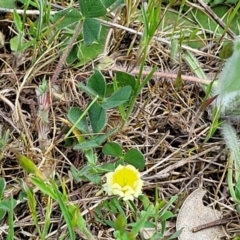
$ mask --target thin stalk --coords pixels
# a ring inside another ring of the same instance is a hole
[[[68,138],[71,133],[76,127],[78,124],[87,113],[91,107],[97,100],[99,96],[97,95],[93,100],[84,111],[80,117],[79,118],[74,124],[65,136],[64,139]]]
[[[233,167],[234,169],[233,162],[233,155],[231,152],[228,160],[228,170],[227,179],[229,190],[231,195],[235,202],[237,200],[236,195],[234,190],[233,177]]]
[[[141,80],[143,73],[148,51],[150,44],[158,25],[159,25],[159,21],[158,18],[154,19],[155,15],[155,8],[152,6],[149,10],[151,15],[147,15],[145,10],[146,9],[142,8],[142,14],[144,22],[144,27],[145,29],[142,35],[142,39],[140,45],[139,57],[138,57],[141,62],[139,71],[136,83],[136,88],[134,89],[134,93],[130,101],[128,109],[125,117],[122,123],[121,128],[123,128],[130,116],[132,112],[135,105],[136,99],[138,95],[147,82],[150,80],[155,70],[152,70],[146,78],[145,78],[142,83]],[[148,25],[149,21],[152,21],[152,24]],[[152,0],[150,4],[154,4],[153,0]]]
[[[63,53],[59,61],[56,69],[53,75],[51,80],[51,84],[54,84],[56,81],[59,75],[63,65],[65,61],[73,46],[73,45],[77,38],[82,27],[82,21],[79,21],[79,22],[76,27],[73,36],[71,38],[69,43],[67,47]]]

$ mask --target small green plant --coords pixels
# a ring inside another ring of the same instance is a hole
[[[218,119],[219,117],[225,120],[221,125],[221,130],[226,144],[230,151],[228,163],[228,183],[231,195],[236,203],[239,211],[240,201],[240,160],[239,143],[239,139],[236,131],[233,125],[234,123],[239,121],[240,117],[239,107],[240,105],[240,85],[239,81],[240,73],[239,75],[240,61],[240,39],[238,36],[234,42],[232,54],[227,60],[223,69],[219,76],[218,81],[214,82],[212,89],[212,95],[217,96],[213,104],[214,112],[213,116],[213,120]]]
[[[59,64],[63,64],[66,59],[69,64],[75,63],[75,66],[81,66],[94,59],[103,52],[105,40],[108,32],[108,28],[102,26],[99,18],[105,17],[108,11],[116,8],[119,6],[119,2],[116,6],[116,0],[112,0],[82,1],[79,0],[80,12],[77,8],[70,7],[55,14],[52,19],[52,23],[57,26],[57,30],[61,30],[65,29],[66,33],[63,35],[64,39],[64,49],[67,45],[67,47],[63,54]],[[74,43],[76,39],[78,40],[75,46],[73,47]],[[71,37],[69,41],[69,36]]]
[[[145,30],[139,47],[138,58],[141,60],[140,69],[137,79],[131,75],[124,72],[117,72],[112,83],[107,83],[100,71],[96,70],[93,75],[89,78],[86,85],[79,83],[79,88],[90,96],[92,100],[87,109],[84,111],[78,108],[71,108],[68,114],[68,118],[73,125],[71,131],[67,134],[65,138],[69,136],[72,131],[76,128],[83,134],[88,135],[87,142],[85,137],[81,138],[81,143],[78,143],[75,147],[76,150],[85,150],[95,147],[97,147],[118,130],[124,127],[130,116],[134,107],[138,94],[151,78],[155,70],[154,68],[142,81],[142,73],[150,44],[155,32],[158,27],[160,22],[159,18],[161,6],[156,0],[150,0],[147,11],[142,7],[142,13]],[[99,134],[104,127],[107,121],[106,110],[117,107],[121,116],[122,120],[121,124],[117,128],[105,133]],[[93,163],[93,161],[97,158],[92,156],[88,160]],[[91,130],[87,125],[87,121],[89,120],[91,126]],[[88,120],[86,117],[88,114]],[[92,150],[88,150],[88,152]]]
[[[54,28],[50,27],[49,29],[50,21],[49,20],[50,12],[50,4],[45,0],[40,2],[36,1],[24,1],[24,12],[26,12],[30,5],[31,5],[39,10],[39,17],[36,21],[32,22],[27,16],[25,13],[21,16],[17,12],[15,8],[13,13],[14,21],[16,28],[17,32],[17,36],[11,38],[10,42],[11,50],[17,53],[21,53],[32,45],[34,48],[33,54],[38,53],[38,49],[42,43],[43,38],[47,36],[51,31]],[[26,40],[26,36],[31,36],[31,40]],[[25,28],[25,24],[29,23],[29,28]],[[34,62],[37,56],[34,55]]]
[[[6,183],[4,179],[2,178],[0,178],[0,220],[2,220],[6,214],[6,213],[10,211],[12,206],[12,201],[8,199],[4,199],[4,192],[6,188]],[[18,202],[16,201],[18,200],[13,200],[13,208],[15,208]]]
[[[77,107],[72,107],[68,113],[68,118],[72,125],[65,137],[66,141],[71,134],[74,135],[77,141],[73,149],[83,151],[89,164],[86,166],[77,173],[76,169],[72,168],[73,172],[73,176],[77,176],[78,182],[80,177],[87,176],[92,176],[86,173],[95,172],[94,182],[99,182],[100,176],[96,177],[99,173],[103,173],[104,169],[108,171],[113,169],[115,165],[111,164],[105,165],[101,167],[97,167],[97,157],[93,149],[100,146],[106,140],[120,129],[121,125],[108,131],[104,131],[106,124],[108,120],[107,115],[107,110],[113,108],[118,108],[122,119],[126,119],[126,112],[129,107],[129,102],[132,96],[135,95],[134,88],[136,81],[134,77],[126,73],[119,72],[117,73],[113,83],[107,84],[105,79],[99,70],[95,70],[94,74],[88,79],[86,85],[79,83],[79,88],[88,94],[92,98],[87,108],[83,110]],[[145,161],[143,155],[136,149],[132,149],[124,153],[121,146],[116,143],[109,143],[104,146],[103,151],[106,155],[110,155],[119,159],[119,164],[124,162],[131,164],[137,168],[143,170]]]
[[[20,201],[18,200],[13,199],[13,197],[11,194],[10,199],[6,199],[4,196],[4,193],[6,189],[6,183],[4,178],[0,178],[0,220],[2,220],[5,216],[7,212],[8,214],[8,223],[9,227],[8,231],[7,240],[13,239],[14,235],[13,217],[13,213],[14,209]],[[3,129],[1,125],[0,126],[0,161],[2,158],[2,152],[6,146],[7,143],[9,139],[9,130],[3,132]]]
[[[137,149],[132,148],[125,153],[120,145],[114,142],[109,142],[104,145],[102,150],[105,155],[111,156],[116,158],[116,159],[115,163],[107,163],[100,166],[97,163],[92,149],[84,151],[86,156],[88,160],[88,162],[85,167],[84,166],[81,170],[77,170],[75,167],[71,166],[71,170],[74,178],[76,182],[85,181],[90,181],[95,183],[98,184],[101,182],[101,175],[104,173],[115,170],[116,166],[121,165],[129,164],[133,166],[140,171],[144,169],[145,165],[145,159],[142,153]],[[90,160],[94,159],[94,161]]]
[[[81,214],[80,209],[69,201],[65,182],[59,178],[60,184],[62,191],[60,191],[55,181],[47,182],[40,178],[32,175],[31,179],[33,183],[47,198],[46,218],[44,226],[41,229],[38,222],[38,219],[36,213],[36,202],[35,197],[31,189],[24,183],[23,184],[24,189],[28,197],[29,208],[30,208],[36,228],[37,228],[39,235],[41,239],[45,239],[46,235],[47,235],[50,224],[50,218],[52,202],[53,200],[57,202],[61,210],[62,215],[67,225],[68,231],[69,236],[71,240],[76,240],[76,232],[80,231],[87,239],[92,240],[96,239],[94,237],[86,227],[86,223],[84,219]]]
[[[114,230],[113,236],[114,234],[115,239],[120,240],[137,239],[137,237],[143,235],[148,236],[147,239],[165,239],[164,235],[166,228],[166,222],[170,219],[174,217],[174,215],[169,209],[177,198],[176,196],[171,197],[171,199],[167,202],[163,200],[156,199],[155,203],[151,203],[148,197],[144,195],[139,196],[139,200],[138,204],[132,201],[122,201],[114,197],[108,200],[103,201],[96,209],[95,213],[95,217],[96,221],[100,222],[104,225],[111,226]],[[177,232],[167,239],[175,239],[181,232]],[[152,234],[147,233],[149,229],[153,230]],[[115,218],[111,219],[112,215],[117,216],[116,220]],[[106,219],[106,213],[108,214],[110,219]],[[142,207],[139,210],[139,204]]]
[[[53,15],[50,2],[46,0],[40,1],[34,1],[24,0],[22,1],[24,9],[21,14],[15,10],[13,12],[14,19],[17,35],[10,40],[11,51],[18,53],[22,53],[27,49],[33,46],[33,64],[42,55],[44,55],[46,51],[49,51],[49,47],[53,44],[55,45],[56,38],[59,37],[59,33],[61,32],[61,41],[58,45],[61,49],[57,55],[63,51],[62,58],[57,69],[53,82],[58,75],[61,68],[65,61],[70,64],[74,62],[77,66],[81,66],[94,59],[103,52],[105,40],[109,29],[100,23],[99,19],[106,16],[108,12],[112,10],[112,8],[116,9],[121,3],[115,0],[79,1],[80,9],[74,8],[71,3],[68,8],[57,12]],[[29,6],[30,6],[39,11],[39,17],[35,20],[27,15],[26,11],[28,10]]]
[[[76,127],[81,133],[82,137],[86,136],[85,139],[83,138],[80,139],[80,143],[76,144],[75,149],[78,150],[88,149],[93,147],[97,147],[118,129],[111,130],[105,133],[100,133],[106,125],[107,121],[107,115],[106,111],[109,109],[119,107],[122,118],[125,118],[125,109],[127,108],[128,102],[130,98],[133,93],[131,83],[135,85],[135,79],[131,75],[127,74],[125,75],[129,77],[130,81],[128,82],[123,79],[116,77],[113,84],[107,84],[105,79],[99,70],[95,70],[94,74],[89,78],[86,85],[79,83],[79,88],[83,91],[87,93],[92,99],[88,106],[84,111],[79,108],[75,107],[71,108],[68,113],[68,118],[73,125],[69,132],[66,134],[65,138],[67,138]],[[89,121],[90,122],[90,126],[86,123]]]
[[[8,196],[5,197],[4,194],[6,190],[6,183],[4,178],[0,178],[0,220],[3,220],[6,214],[8,214],[8,229],[7,240],[15,239],[14,238],[14,216],[13,211],[14,213],[14,208],[20,203],[24,201],[24,200],[21,195],[20,195],[18,200],[14,199],[12,195]]]
[[[36,196],[34,192],[32,187],[29,187],[25,181],[22,181],[22,187],[26,195],[30,212],[32,217],[39,236],[42,240],[46,239],[50,226],[51,221],[50,216],[51,218],[52,206],[54,200],[58,203],[68,228],[68,233],[71,240],[76,240],[76,232],[80,231],[87,239],[94,239],[93,235],[90,232],[87,228],[85,221],[80,212],[79,208],[73,204],[69,200],[65,182],[58,176],[58,181],[53,179],[49,181],[33,162],[32,160],[24,156],[25,155],[16,154],[16,158],[17,158],[20,164],[27,173],[31,174],[30,178],[33,184],[39,189],[42,194],[42,198],[46,204],[45,220],[43,225],[40,225],[37,213],[37,205]],[[58,182],[62,190],[60,191],[58,186],[56,182]],[[0,208],[1,211],[1,205]]]

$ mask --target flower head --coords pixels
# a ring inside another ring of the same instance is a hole
[[[128,200],[132,200],[135,198],[133,197],[138,197],[141,193],[143,182],[140,177],[140,173],[139,172],[134,166],[130,165],[125,166],[119,165],[115,170],[114,172],[110,172],[106,174],[106,179],[107,177],[106,184],[105,183],[104,186],[105,191],[110,195],[117,195],[123,198],[124,201]]]

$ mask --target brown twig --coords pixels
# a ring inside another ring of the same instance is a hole
[[[203,0],[198,0],[199,3],[209,15],[212,19],[224,29],[232,39],[235,39],[235,35],[236,36],[232,31],[232,30],[228,28],[229,29],[226,29],[226,25],[212,10]]]
[[[72,48],[74,43],[76,40],[78,36],[82,26],[82,22],[80,20],[76,27],[73,36],[71,38],[69,43],[67,47],[63,53],[58,63],[56,70],[55,70],[53,75],[51,79],[51,84],[54,84],[56,81],[61,71],[63,65],[68,55]]]
[[[192,77],[194,76],[181,75],[182,79],[182,80],[187,81],[203,84],[205,84],[207,85],[211,83],[211,80],[201,79],[202,78]],[[177,74],[156,71],[153,75],[155,77],[163,78],[167,78],[176,79],[177,78]],[[123,71],[127,72],[127,69],[122,67],[117,67],[112,69],[112,70],[117,71]],[[137,69],[133,69],[131,72],[131,74],[135,75],[139,73],[139,70]],[[141,73],[145,76],[149,74],[151,72],[146,70],[145,70]]]
[[[221,219],[214,221],[204,224],[198,226],[193,228],[192,231],[193,232],[195,233],[196,232],[209,228],[214,227],[228,223],[233,219],[226,218],[225,219]]]

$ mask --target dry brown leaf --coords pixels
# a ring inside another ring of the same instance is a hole
[[[206,190],[201,189],[197,189],[186,199],[181,208],[178,215],[176,225],[177,230],[183,229],[181,234],[178,239],[181,240],[216,240],[220,239],[220,237],[224,236],[224,232],[220,226],[213,227],[209,228],[196,232],[192,232],[192,228],[218,220],[222,217],[220,212],[209,207],[204,206],[202,200],[203,196],[206,194]]]

